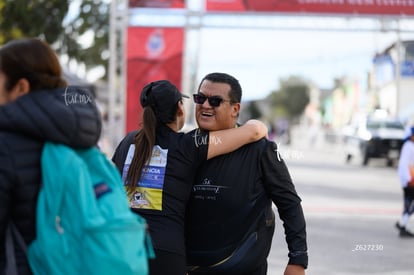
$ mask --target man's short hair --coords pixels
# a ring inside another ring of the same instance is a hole
[[[212,81],[210,82],[217,83],[225,83],[230,85],[231,89],[229,93],[229,98],[230,96],[231,103],[240,103],[241,101],[242,94],[242,90],[241,86],[236,78],[226,73],[214,72],[215,73],[210,73],[205,76],[200,83],[198,90],[199,92],[202,82],[205,80]]]

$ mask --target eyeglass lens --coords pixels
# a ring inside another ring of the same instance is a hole
[[[223,101],[223,99],[222,98],[218,96],[214,96],[208,97],[204,95],[199,94],[195,94],[193,95],[194,99],[194,102],[197,104],[202,104],[207,100],[212,107],[216,107],[220,106],[220,105]]]

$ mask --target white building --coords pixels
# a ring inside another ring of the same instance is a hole
[[[370,81],[370,92],[374,100],[375,107],[387,110],[391,116],[399,117],[405,123],[412,123],[414,116],[414,41],[398,41],[387,48],[381,53],[376,54],[373,61],[374,65]]]

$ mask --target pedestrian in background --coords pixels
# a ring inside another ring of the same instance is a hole
[[[400,221],[396,223],[396,227],[399,231],[399,237],[414,237],[414,233],[410,232],[407,228],[408,222],[410,217],[414,211],[414,126],[408,129],[407,136],[403,144],[400,155],[398,167],[398,172],[400,183],[403,193],[403,212]]]
[[[22,236],[27,246],[36,238],[36,211],[37,197],[42,183],[41,178],[40,158],[44,143],[48,141],[60,143],[77,148],[84,148],[96,145],[100,135],[101,127],[101,119],[98,109],[92,101],[82,102],[68,101],[67,97],[75,94],[89,97],[86,91],[66,87],[66,82],[62,77],[62,70],[55,52],[44,42],[35,38],[27,38],[8,42],[0,48],[0,270],[4,271],[6,257],[12,255],[5,255],[5,237],[7,226],[13,223]],[[32,274],[25,255],[18,245],[15,245],[18,275]]]
[[[203,162],[220,154],[231,152],[249,142],[256,141],[267,134],[267,127],[259,121],[252,120],[240,128],[223,131],[205,132],[179,133],[185,123],[185,111],[183,103],[183,96],[173,84],[166,80],[159,80],[146,85],[141,92],[140,101],[143,110],[142,129],[131,132],[120,142],[113,157],[114,162],[122,174],[126,188],[131,209],[147,220],[155,252],[155,259],[149,261],[150,275],[186,275],[186,265],[184,231],[185,212],[196,170]],[[220,99],[215,97],[214,102],[220,104]]]
[[[277,144],[264,138],[256,142],[244,146],[234,152],[211,159],[202,166],[197,173],[188,206],[186,238],[188,267],[189,274],[203,274],[262,275],[267,274],[267,258],[271,247],[275,224],[275,217],[272,207],[272,201],[276,206],[285,230],[289,260],[284,275],[295,275],[304,274],[308,264],[306,233],[306,226],[300,198],[296,191],[285,162],[280,157]],[[194,97],[196,105],[196,120],[200,129],[211,131],[237,128],[242,93],[242,89],[237,79],[225,73],[210,73],[203,78]],[[220,104],[215,104],[214,98],[221,98]]]

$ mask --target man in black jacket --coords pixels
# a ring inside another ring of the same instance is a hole
[[[305,274],[308,262],[306,234],[306,226],[300,198],[297,194],[288,170],[274,142],[263,139],[245,146],[234,152],[210,160],[199,170],[192,192],[187,212],[187,228],[186,232],[187,248],[187,255],[189,274],[227,274],[260,275],[267,274],[267,259],[271,246],[275,223],[275,217],[272,207],[272,201],[276,206],[280,218],[283,222],[289,254],[289,259],[284,275],[296,275]],[[224,73],[211,73],[204,77],[194,98],[196,104],[196,118],[199,128],[207,130],[219,130],[237,127],[242,90],[236,78]]]

